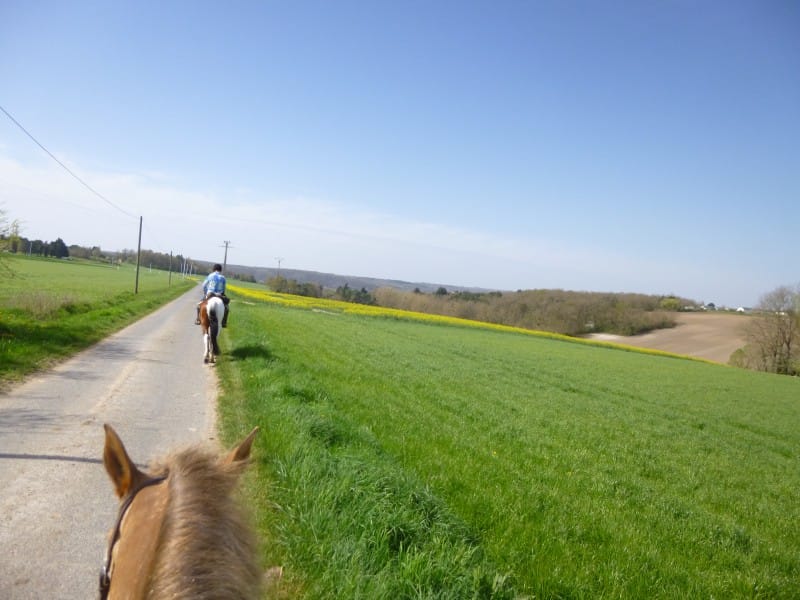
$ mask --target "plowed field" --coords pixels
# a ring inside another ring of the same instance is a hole
[[[752,317],[740,314],[706,312],[702,313],[679,313],[676,320],[678,325],[671,329],[664,329],[636,336],[621,336],[606,334],[592,334],[589,338],[616,342],[632,346],[656,349],[703,358],[723,363],[727,363],[732,353],[745,345],[744,328]]]

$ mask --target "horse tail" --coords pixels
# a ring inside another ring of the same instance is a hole
[[[216,355],[220,354],[220,349],[218,343],[219,322],[215,316],[210,323],[210,333],[213,349],[213,353]]]
[[[208,309],[210,335],[214,354],[217,355],[221,353],[218,343],[218,336],[220,328],[220,312],[222,311],[224,317],[224,304],[217,297],[216,302],[209,302]]]

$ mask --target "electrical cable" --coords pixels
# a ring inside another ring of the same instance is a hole
[[[87,183],[77,175],[55,156],[30,133],[0,104],[0,110],[35,143],[56,162],[74,178],[79,182],[87,189],[106,203],[129,217],[136,219],[138,217],[126,211],[109,200],[95,190]]]

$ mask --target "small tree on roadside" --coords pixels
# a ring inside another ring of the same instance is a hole
[[[760,315],[754,317],[747,327],[746,333],[748,344],[738,361],[741,365],[758,370],[781,374],[794,375],[800,373],[800,286],[794,289],[787,286],[781,286],[763,296],[759,304]]]
[[[0,207],[0,269],[9,272],[11,271],[5,254],[12,249],[15,251],[19,240],[19,222],[15,220],[10,222],[8,220],[7,214],[5,210]]]

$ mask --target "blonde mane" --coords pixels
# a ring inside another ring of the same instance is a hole
[[[149,471],[155,475],[168,474],[169,501],[159,535],[158,547],[149,587],[149,596],[154,598],[231,599],[252,599],[260,596],[262,575],[257,562],[257,542],[237,497],[237,483],[248,461],[226,461],[208,447],[194,446],[174,453],[153,464]]]
[[[260,597],[263,579],[259,567],[256,538],[238,499],[237,484],[248,463],[257,427],[224,457],[209,447],[193,446],[173,453],[151,465],[150,474],[140,470],[130,457],[121,439],[111,425],[105,423],[105,440],[103,462],[120,503],[118,517],[109,537],[109,544],[99,582],[100,599],[139,599],[247,600]]]

